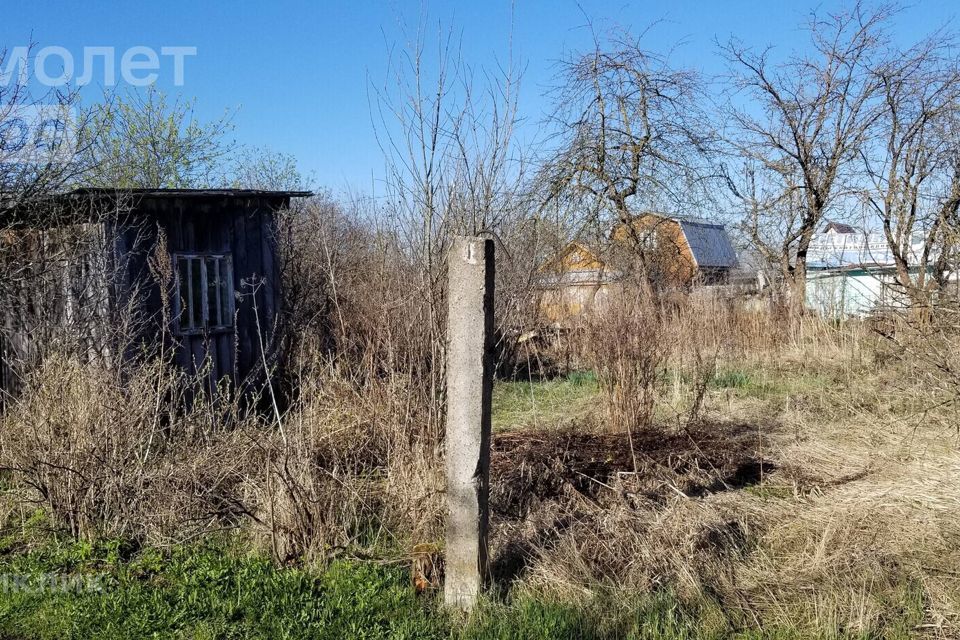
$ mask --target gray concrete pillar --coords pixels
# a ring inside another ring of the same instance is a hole
[[[493,369],[492,346],[494,287],[494,241],[473,237],[457,237],[448,257],[448,303],[446,383],[447,397],[446,432],[447,516],[444,599],[446,604],[465,609],[472,607],[488,577],[487,548],[491,407]]]

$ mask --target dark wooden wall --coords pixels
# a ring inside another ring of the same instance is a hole
[[[93,209],[113,211],[101,220],[53,228],[23,230],[18,242],[30,236],[38,247],[17,257],[36,271],[33,290],[25,293],[7,286],[0,302],[0,409],[7,395],[18,392],[20,370],[27,370],[42,358],[41,345],[54,352],[64,349],[81,358],[105,357],[110,365],[125,348],[127,358],[156,354],[162,345],[187,373],[203,372],[211,385],[228,381],[243,391],[264,381],[264,357],[272,368],[279,338],[280,280],[276,235],[276,211],[289,205],[289,197],[281,195],[227,196],[218,193],[186,196],[158,195],[135,196],[117,207],[115,201],[92,203]],[[174,330],[174,282],[163,277],[165,263],[168,275],[174,276],[173,253],[224,253],[232,255],[235,319],[233,328],[189,335],[177,335]],[[71,252],[59,248],[68,234],[85,239],[82,245],[71,239]],[[71,280],[82,273],[83,283]]]
[[[275,211],[289,203],[284,198],[163,197],[143,199],[135,203],[132,214],[118,224],[116,254],[126,289],[117,292],[117,301],[125,301],[138,294],[145,301],[138,304],[148,316],[142,341],[153,342],[162,324],[172,331],[175,295],[172,280],[162,286],[156,274],[158,248],[163,246],[173,275],[172,255],[176,253],[223,253],[232,255],[235,298],[235,325],[233,329],[190,335],[175,335],[176,360],[188,373],[210,370],[210,381],[214,383],[227,379],[240,386],[262,382],[264,352],[271,366],[277,340],[280,299],[280,281],[275,232]],[[167,296],[168,305],[164,305],[163,295]]]
[[[65,224],[44,228],[21,228],[9,231],[0,257],[4,262],[0,271],[5,279],[0,285],[0,407],[23,387],[25,374],[52,353],[76,360],[91,361],[98,360],[108,365],[115,352],[107,268],[108,241],[103,224],[97,221]]]

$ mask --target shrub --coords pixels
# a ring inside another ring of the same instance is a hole
[[[610,429],[630,432],[652,425],[655,407],[658,380],[669,353],[661,309],[648,285],[639,285],[634,287],[627,287],[611,301],[608,307],[591,315],[585,322],[582,332],[584,359],[596,374]]]

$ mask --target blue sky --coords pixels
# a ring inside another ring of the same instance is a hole
[[[475,68],[493,68],[511,53],[525,68],[519,106],[527,127],[534,127],[550,106],[544,94],[552,83],[556,60],[589,44],[588,18],[600,29],[614,24],[639,30],[659,20],[646,39],[648,49],[673,52],[671,59],[713,75],[724,70],[713,43],[733,35],[758,46],[773,44],[784,53],[804,43],[798,26],[812,7],[828,8],[840,5],[831,1],[814,3],[767,0],[594,2],[566,0],[486,0],[482,2],[402,2],[277,0],[263,1],[166,0],[162,2],[17,0],[5,7],[0,29],[0,46],[14,46],[34,41],[39,46],[59,45],[71,50],[80,66],[83,47],[111,46],[120,51],[132,46],[196,46],[199,54],[186,60],[184,87],[169,87],[172,71],[162,68],[160,87],[197,99],[201,117],[215,117],[233,109],[236,141],[295,155],[302,169],[313,173],[317,183],[333,188],[369,191],[382,173],[383,158],[374,136],[368,104],[368,86],[382,85],[387,75],[387,54],[410,39],[423,12],[433,30],[439,23],[461,34],[464,59]],[[909,41],[947,21],[955,22],[960,6],[953,0],[917,0],[896,18],[896,38]]]

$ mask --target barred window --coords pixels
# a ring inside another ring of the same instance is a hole
[[[234,297],[232,265],[232,257],[228,254],[174,254],[174,261],[176,269],[176,289],[175,330],[181,334],[190,334],[229,329],[233,327],[234,317]]]

